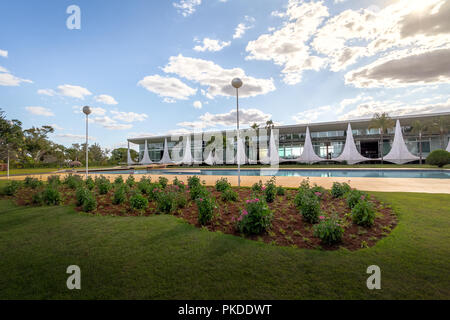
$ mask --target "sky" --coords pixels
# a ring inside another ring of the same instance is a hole
[[[277,124],[309,123],[372,117],[375,112],[388,112],[390,116],[450,111],[450,1],[440,0],[340,0],[318,1],[286,0],[108,0],[41,0],[1,0],[0,8],[0,108],[6,112],[8,119],[20,119],[25,127],[52,125],[55,130],[50,139],[67,146],[84,141],[85,117],[80,110],[86,104],[93,108],[89,126],[91,141],[109,149],[126,146],[126,138],[234,128],[236,116],[235,90],[229,85],[234,77],[240,77],[245,82],[239,92],[241,127],[272,120]]]

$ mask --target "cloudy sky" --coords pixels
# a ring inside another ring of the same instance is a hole
[[[84,117],[80,110],[85,104],[94,107],[90,127],[92,139],[109,148],[125,144],[127,137],[228,128],[235,124],[235,101],[230,83],[233,77],[242,77],[245,86],[240,90],[243,127],[255,122],[264,122],[270,119],[279,124],[305,123],[370,117],[376,112],[387,112],[393,116],[398,115],[450,111],[450,0],[340,0],[318,1],[286,0],[166,0],[144,1],[98,0],[56,1],[2,0],[0,6],[0,106],[9,117],[22,120],[25,127],[51,125],[57,130],[51,138],[65,145],[82,141],[84,133]],[[70,15],[65,11],[75,3],[81,10],[81,29],[68,29],[66,22]]]

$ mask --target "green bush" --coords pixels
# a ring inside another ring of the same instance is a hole
[[[316,196],[311,192],[299,193],[296,197],[294,201],[298,202],[295,204],[299,210],[301,215],[302,215],[304,220],[312,224],[319,222],[320,208],[320,202],[317,196]]]
[[[82,206],[87,198],[90,192],[89,192],[87,188],[82,187],[78,187],[76,191],[76,205],[78,206]]]
[[[135,179],[133,175],[129,175],[126,181],[126,183],[131,189],[135,184]]]
[[[36,178],[28,177],[26,177],[24,181],[24,185],[25,187],[29,187],[33,189],[36,189],[42,186],[43,184],[44,183],[40,180]]]
[[[352,221],[358,225],[369,227],[373,225],[374,224],[375,216],[375,211],[372,204],[369,202],[365,200],[360,200],[360,201],[356,203],[352,210]]]
[[[188,202],[186,196],[182,193],[178,193],[180,192],[176,193],[176,202],[177,208],[182,208],[186,207]]]
[[[123,185],[117,187],[114,193],[113,199],[112,203],[116,205],[124,203],[126,200],[126,188],[124,184],[121,184]]]
[[[344,183],[334,182],[331,191],[331,193],[334,198],[340,198],[344,196],[345,194],[351,190],[351,187],[346,183]]]
[[[218,180],[217,180],[215,184],[215,189],[219,192],[223,192],[228,189],[231,188],[231,185],[226,178],[222,178]]]
[[[263,190],[263,184],[261,180],[257,183],[253,184],[251,190],[254,192],[261,193]]]
[[[162,189],[165,189],[167,187],[168,183],[168,179],[166,177],[160,176],[158,179],[159,184],[161,185]]]
[[[95,187],[95,183],[93,179],[89,176],[85,181],[85,184],[88,189],[92,191]]]
[[[240,216],[237,218],[236,225],[238,231],[245,234],[260,234],[266,231],[272,224],[273,214],[265,202],[258,198],[246,200],[246,209],[242,210]]]
[[[97,207],[97,202],[92,192],[88,192],[88,195],[84,202],[82,207],[84,212],[90,212],[94,211]]]
[[[201,197],[196,200],[196,201],[198,208],[198,221],[201,225],[205,225],[209,223],[212,219],[214,215],[214,209],[216,208],[216,204],[215,203],[214,198],[209,195],[204,196],[206,197]]]
[[[439,167],[442,167],[446,165],[450,164],[450,152],[449,152],[445,150],[438,149],[430,153],[426,159],[426,163],[430,165],[435,165]]]
[[[63,182],[66,185],[71,189],[77,189],[81,184],[82,186],[82,180],[80,176],[75,176],[71,174],[67,175],[69,176],[66,176]]]
[[[8,196],[14,196],[18,190],[21,186],[21,184],[19,181],[13,180],[12,179],[3,189],[3,194],[7,195]]]
[[[199,177],[197,176],[191,176],[193,177],[188,177],[188,185],[189,189],[195,188],[196,187],[201,186],[201,182]]]
[[[286,193],[285,187],[284,189],[282,186],[278,186],[276,190],[276,194],[279,196],[284,196]]]
[[[326,218],[321,215],[319,224],[314,226],[314,236],[321,239],[322,243],[330,245],[341,242],[344,231],[339,221],[336,217],[330,218]]]
[[[141,193],[145,195],[149,195],[151,192],[152,185],[151,180],[150,180],[146,178],[142,178],[137,184],[137,188]]]
[[[145,209],[148,205],[148,200],[141,194],[137,192],[135,192],[130,198],[129,200],[130,206],[133,209],[140,210]]]
[[[48,205],[59,205],[61,202],[61,195],[59,191],[55,188],[55,185],[50,185],[45,189],[44,190],[42,195],[43,197],[43,201]]]
[[[177,195],[175,192],[169,191],[161,191],[158,193],[157,200],[157,209],[158,213],[170,214],[171,213],[176,210],[178,206],[177,199]]]
[[[42,206],[44,203],[43,192],[41,191],[42,192],[37,192],[33,194],[32,199],[32,203],[36,205]]]
[[[124,180],[122,176],[120,175],[116,177],[114,181],[114,184],[119,185],[124,184]]]
[[[181,181],[176,177],[175,177],[172,184],[173,184],[173,185],[178,187],[180,192],[184,191],[186,187],[185,183],[182,181]]]
[[[158,199],[157,198],[160,192],[162,192],[162,189],[159,183],[151,183],[147,192],[148,197],[150,201],[154,201]]]
[[[198,185],[196,186],[189,189],[191,200],[195,200],[200,197],[206,197],[209,193],[204,185]]]
[[[224,190],[221,195],[221,199],[226,202],[232,201],[234,202],[238,200],[238,196],[237,192],[235,192],[231,187]]]
[[[268,181],[267,181],[265,185],[262,187],[262,191],[264,191],[265,198],[266,202],[271,203],[275,200],[276,196],[277,188],[275,183],[277,178],[273,177]]]
[[[61,182],[60,177],[56,175],[52,175],[47,178],[47,184],[52,185],[53,185],[57,186],[61,184]]]
[[[100,195],[104,195],[108,193],[111,188],[112,188],[111,183],[108,178],[100,178],[97,182],[97,187]]]
[[[361,191],[354,189],[351,190],[351,191],[347,193],[346,201],[350,209],[353,209],[356,204],[360,201],[363,200],[365,200],[368,196],[367,194]]]

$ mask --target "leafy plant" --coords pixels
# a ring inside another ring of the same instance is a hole
[[[24,180],[24,186],[29,187],[33,189],[36,189],[42,186],[43,184],[44,183],[40,180],[36,178],[28,177],[27,176]]]
[[[345,194],[351,190],[351,186],[346,183],[344,183],[334,182],[331,191],[331,193],[334,198],[340,198],[344,196]]]
[[[120,175],[116,177],[114,181],[114,184],[119,185],[124,184],[124,180],[122,176]]]
[[[60,192],[56,189],[54,185],[49,185],[48,187],[44,189],[42,196],[45,203],[45,204],[50,205],[59,205],[61,202],[61,196]]]
[[[230,187],[223,191],[221,195],[221,199],[226,202],[232,201],[234,202],[238,200],[238,196],[237,192],[236,192]]]
[[[286,193],[285,187],[284,189],[282,186],[278,186],[276,190],[276,194],[279,196],[284,196]]]
[[[269,203],[271,203],[275,200],[277,189],[275,182],[276,182],[276,178],[274,177],[273,177],[268,181],[266,183],[262,189],[264,192],[266,201]]]
[[[145,209],[148,205],[148,201],[141,193],[137,192],[136,192],[130,197],[129,202],[132,209],[141,210]]]
[[[442,167],[448,164],[450,164],[450,152],[449,152],[445,150],[438,149],[430,153],[426,159],[426,163],[430,165],[435,165],[439,167]]]
[[[254,192],[261,193],[263,189],[263,184],[261,180],[257,183],[253,184],[251,190]]]
[[[98,190],[100,195],[104,195],[108,193],[112,186],[111,187],[111,182],[106,178],[102,178],[98,180],[97,183]]]
[[[375,211],[372,204],[369,202],[365,200],[360,200],[360,201],[356,203],[352,210],[352,218],[353,222],[357,224],[357,225],[369,227],[373,225],[374,224],[375,216]]]
[[[78,187],[76,191],[76,205],[78,206],[82,206],[87,198],[90,192],[85,188],[83,187]]]
[[[126,200],[126,189],[125,184],[120,185],[122,186],[117,187],[114,193],[113,200],[112,199],[113,204],[118,205],[124,203]]]
[[[189,189],[195,188],[196,187],[201,186],[201,182],[199,177],[197,176],[191,176],[193,177],[188,177],[188,183]]]
[[[167,187],[168,183],[168,179],[166,177],[160,176],[158,179],[159,184],[161,185],[162,189],[165,189]]]
[[[83,205],[82,207],[84,212],[90,212],[94,211],[97,207],[97,202],[92,192],[88,192],[86,197],[83,203]]]
[[[348,205],[350,209],[354,209],[353,208],[359,201],[364,200],[369,196],[365,193],[356,189],[352,189],[351,191],[347,193],[347,197],[346,200]]]
[[[89,176],[85,181],[85,183],[86,187],[90,190],[93,190],[95,187],[95,183],[93,179]]]
[[[214,215],[214,209],[216,208],[216,204],[215,203],[214,198],[209,195],[205,196],[207,197],[201,197],[196,200],[196,201],[198,208],[198,221],[201,225],[205,225],[211,221]]]
[[[47,178],[47,184],[52,185],[53,185],[57,186],[61,184],[61,182],[60,177],[56,175],[52,175]]]
[[[169,191],[162,191],[158,193],[157,200],[157,211],[160,213],[170,214],[171,213],[177,209],[177,195],[175,192]]]
[[[44,203],[43,194],[42,190],[41,192],[37,192],[33,194],[32,199],[32,203],[36,205],[42,206]]]
[[[181,181],[176,177],[175,177],[172,183],[173,185],[178,187],[179,189],[179,191],[184,191],[186,187],[185,183],[182,181]]]
[[[67,176],[66,176],[63,182],[66,185],[71,189],[75,189],[82,184],[82,180],[81,177],[70,174]]]
[[[299,192],[294,200],[294,202],[301,215],[302,215],[304,220],[308,222],[313,224],[319,222],[320,208],[320,202],[317,196],[316,197],[312,191],[307,192]]]
[[[199,198],[200,197],[206,197],[209,193],[206,188],[206,187],[200,184],[196,186],[191,188],[190,189],[190,194],[191,200],[195,200]]]
[[[246,208],[242,210],[240,215],[237,219],[236,226],[239,232],[246,234],[260,234],[264,232],[271,227],[272,223],[273,215],[266,203],[262,200],[258,198],[246,200]]]
[[[126,183],[131,189],[135,184],[135,179],[133,175],[129,175],[126,181]]]
[[[322,242],[322,243],[330,245],[332,244],[339,243],[342,239],[344,231],[343,227],[341,225],[339,220],[335,217],[326,218],[321,215],[319,224],[314,226],[314,236],[318,237]]]
[[[137,184],[137,188],[141,193],[145,195],[149,195],[153,186],[150,180],[146,178],[142,178]]]
[[[14,196],[19,188],[21,187],[21,183],[19,181],[13,180],[12,179],[3,189],[3,194],[7,195],[8,196]]]
[[[231,188],[231,185],[226,178],[222,178],[218,180],[217,180],[215,184],[215,189],[220,192],[223,192],[228,189]]]

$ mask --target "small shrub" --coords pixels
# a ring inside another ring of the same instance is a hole
[[[426,159],[426,163],[430,165],[435,165],[439,167],[442,167],[448,164],[450,164],[450,152],[449,152],[445,150],[438,149],[430,153]]]
[[[161,187],[159,184],[160,183],[151,183],[147,192],[148,197],[150,201],[154,201],[158,199],[157,198],[160,192],[162,192]]]
[[[373,225],[374,224],[375,216],[375,211],[372,204],[369,202],[365,200],[360,200],[360,201],[356,203],[352,210],[352,218],[353,222],[357,224],[357,225],[369,227]]]
[[[286,193],[285,187],[284,189],[282,186],[278,186],[276,190],[276,194],[279,196],[284,196]]]
[[[266,203],[262,200],[255,198],[246,201],[246,208],[242,210],[240,215],[237,219],[237,228],[239,232],[246,234],[260,234],[266,231],[272,225],[273,214],[270,210]]]
[[[314,236],[319,238],[325,244],[329,245],[341,242],[344,231],[338,219],[334,217],[332,218],[326,218],[321,215],[319,224],[314,226]]]
[[[167,187],[168,183],[168,179],[166,177],[160,176],[158,179],[159,184],[161,185],[162,189],[165,189]]]
[[[299,193],[299,197],[297,198],[298,204],[297,208],[299,209],[302,216],[304,220],[312,224],[319,222],[320,208],[320,202],[317,196],[316,196],[311,192],[303,194]]]
[[[19,181],[13,180],[12,179],[3,189],[3,194],[7,195],[8,196],[14,196],[18,190],[21,186],[21,184]]]
[[[82,208],[84,212],[90,212],[94,211],[97,207],[97,202],[92,192],[88,192],[86,197],[83,203]]]
[[[162,191],[158,193],[157,200],[157,211],[160,213],[169,214],[176,210],[178,206],[177,199],[177,195],[175,192],[169,191]]]
[[[43,197],[43,201],[48,205],[59,205],[61,202],[61,196],[60,192],[56,189],[54,185],[50,185],[45,189],[44,190],[42,195]]]
[[[88,189],[88,190],[92,191],[95,187],[95,183],[93,179],[89,176],[85,181],[85,184]]]
[[[177,193],[176,196],[176,204],[177,208],[184,208],[186,207],[188,202],[186,196],[182,193]]]
[[[61,184],[61,182],[60,177],[56,175],[52,175],[47,178],[47,184],[52,185],[53,185],[57,186]]]
[[[266,183],[262,189],[264,192],[265,198],[268,203],[271,203],[275,200],[277,188],[275,183],[277,178],[273,177],[268,181]]]
[[[100,195],[104,195],[108,193],[112,186],[111,187],[111,183],[107,178],[99,180],[99,181],[97,185],[98,189]]]
[[[132,209],[141,210],[145,209],[148,205],[148,200],[140,193],[136,192],[131,196],[129,200],[130,206]]]
[[[33,189],[36,189],[42,186],[43,184],[44,183],[40,180],[36,178],[28,177],[26,177],[24,181],[24,186],[29,187]]]
[[[124,203],[126,200],[126,189],[125,185],[121,185],[115,190],[113,198],[113,201],[112,201],[114,205],[118,205]]]
[[[32,203],[36,205],[41,206],[44,204],[43,193],[41,192],[37,192],[33,194],[32,199]]]
[[[331,191],[331,193],[334,198],[340,198],[344,196],[345,194],[351,190],[351,187],[346,183],[344,183],[334,182]]]
[[[79,187],[76,191],[76,205],[78,206],[82,206],[87,198],[90,192],[85,188],[83,187]]]
[[[182,181],[181,181],[176,177],[175,177],[172,184],[175,186],[177,186],[179,189],[179,191],[184,191],[186,187],[185,183]]]
[[[131,189],[135,184],[135,179],[133,175],[129,175],[126,181],[126,183]]]
[[[215,185],[215,189],[219,192],[223,192],[228,189],[231,188],[231,185],[226,178],[221,178],[221,179],[216,181]]]
[[[114,181],[114,184],[119,185],[124,184],[124,180],[122,176],[120,175],[116,177]]]
[[[232,201],[234,202],[238,200],[238,196],[237,192],[235,192],[231,187],[224,190],[221,195],[221,199],[226,202]]]
[[[361,191],[354,189],[351,190],[351,191],[347,193],[347,199],[346,197],[347,204],[351,210],[353,208],[359,201],[364,200],[368,197],[367,194]]]
[[[212,197],[208,195],[205,197],[201,197],[196,200],[196,201],[198,208],[198,221],[201,225],[205,225],[211,221],[214,215],[214,210],[216,207],[216,205],[213,197]]]
[[[137,188],[141,193],[145,195],[149,195],[151,192],[152,184],[150,180],[145,178],[142,178],[137,184]]]
[[[82,183],[82,181],[81,177],[72,175],[73,174],[69,174],[64,180],[63,183],[69,187],[69,188],[74,190],[78,188]]]
[[[188,177],[188,183],[189,189],[195,188],[196,187],[201,186],[201,182],[199,177],[197,176],[191,176],[193,177]]]
[[[199,198],[200,197],[206,197],[209,193],[206,188],[206,187],[200,184],[194,187],[190,188],[190,194],[191,200],[195,200]]]
[[[261,180],[257,183],[253,184],[251,189],[252,189],[253,192],[260,193],[263,191],[263,184]]]

